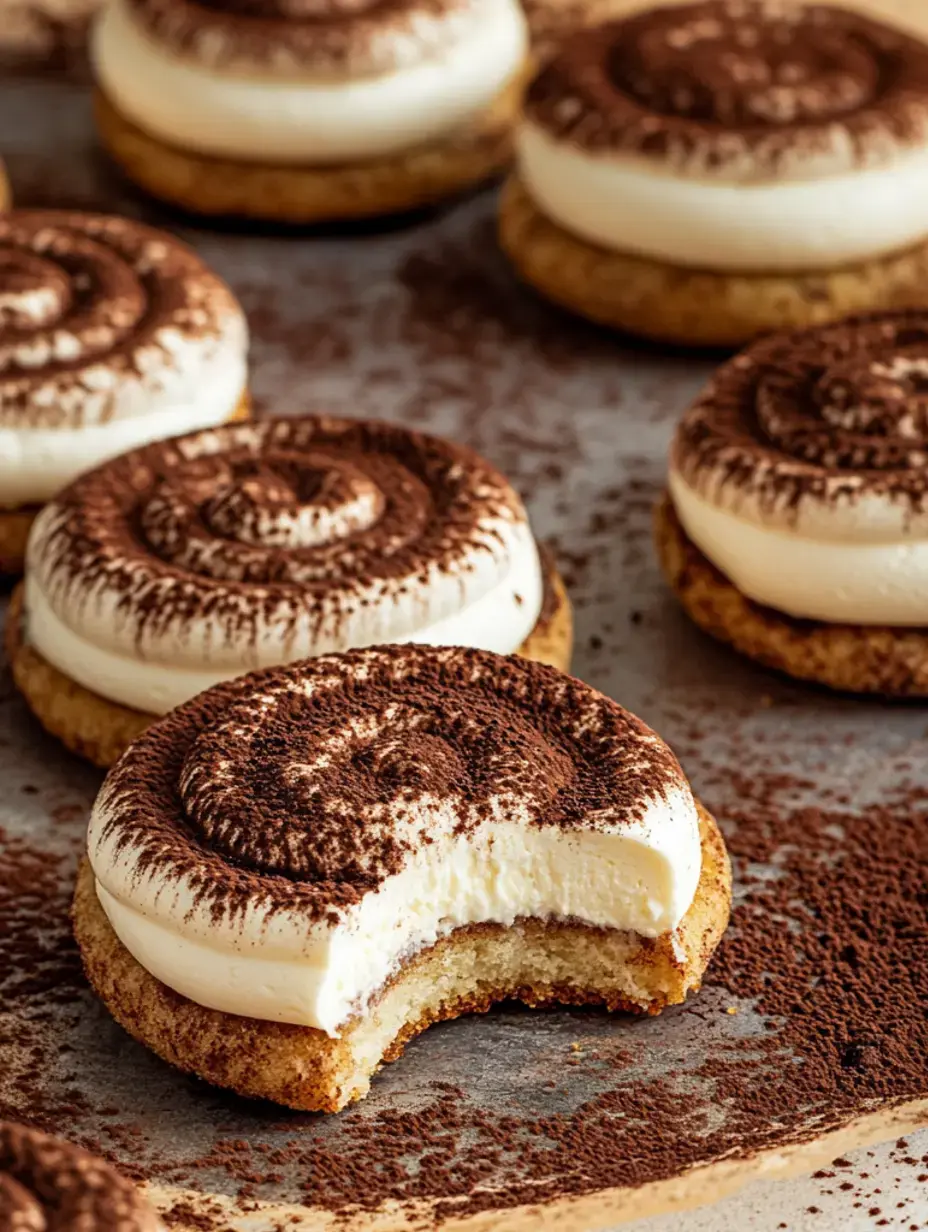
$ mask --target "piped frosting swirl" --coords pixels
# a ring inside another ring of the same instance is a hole
[[[716,505],[756,516],[768,524],[794,528],[829,518],[863,526],[877,502],[886,508],[879,524],[884,530],[887,516],[911,529],[928,515],[928,313],[909,311],[847,320],[841,324],[773,337],[759,342],[723,366],[680,424],[672,451],[672,466],[686,483]]]
[[[84,1151],[60,1140],[21,1126],[0,1122],[0,1226],[7,1232],[101,1232],[156,1232],[159,1226],[153,1214],[134,1187],[107,1164]]]
[[[616,152],[643,157],[687,174],[743,178],[839,173],[860,167],[884,165],[903,151],[923,148],[928,140],[928,45],[867,17],[829,6],[785,3],[780,0],[704,0],[700,3],[654,9],[574,35],[541,71],[528,93],[527,116],[552,134],[598,154]]]
[[[212,70],[235,74],[256,70],[266,74],[310,73],[318,77],[358,77],[396,72],[434,58],[462,38],[477,32],[483,20],[491,15],[497,0],[275,0],[267,4],[252,0],[128,0],[135,18],[151,37],[176,54]]]
[[[568,676],[526,660],[459,648],[388,646],[323,657],[237,679],[201,695],[147,730],[110,773],[94,807],[87,843],[99,899],[119,937],[148,971],[183,995],[212,1009],[318,1028],[334,1035],[375,996],[405,959],[461,926],[557,917],[659,937],[673,932],[692,903],[702,866],[698,815],[691,791],[670,750],[653,732],[615,703]]]
[[[61,636],[42,637],[42,612],[77,637],[135,663],[132,671],[160,675],[169,692],[157,705],[121,697],[128,704],[157,713],[220,679],[250,668],[381,641],[503,641],[490,649],[515,650],[532,630],[542,607],[540,559],[521,502],[502,475],[465,448],[387,424],[316,417],[229,426],[157,444],[124,456],[79,479],[42,513],[28,558],[27,607],[36,644],[53,661],[63,653]],[[179,671],[172,686],[160,668]],[[90,670],[69,660],[65,671]]]
[[[194,406],[203,393],[200,383],[211,360],[228,352],[240,363],[247,342],[244,316],[228,288],[188,247],[166,234],[127,219],[71,212],[19,210],[0,216],[0,428],[76,428],[150,414],[155,407]]]
[[[309,921],[358,902],[449,826],[460,837],[499,820],[528,826],[608,830],[642,821],[649,804],[686,784],[672,753],[656,735],[622,708],[569,676],[526,660],[455,648],[391,646],[310,660],[232,682],[197,698],[146,733],[109,776],[97,810],[104,823],[94,831],[96,841],[132,852],[145,876],[193,879],[201,905],[232,920],[258,904],[297,910]]]

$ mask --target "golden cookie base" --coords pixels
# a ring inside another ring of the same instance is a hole
[[[202,155],[171,146],[143,131],[120,113],[99,89],[95,97],[96,125],[104,147],[129,178],[150,195],[195,214],[304,225],[388,216],[426,207],[462,194],[495,176],[510,163],[512,155],[512,134],[528,70],[519,71],[478,121],[447,138],[392,157],[342,166],[264,165]]]
[[[22,575],[28,537],[33,523],[42,506],[38,505],[31,505],[9,510],[0,509],[0,576],[15,577]]]
[[[550,300],[601,325],[661,341],[691,346],[736,347],[769,332],[826,324],[852,314],[924,306],[928,282],[928,243],[865,263],[819,272],[741,274],[684,269],[643,257],[606,250],[576,237],[545,216],[535,205],[520,180],[513,175],[504,188],[500,206],[499,241],[522,279]]]
[[[89,690],[49,663],[24,637],[23,606],[23,588],[21,584],[13,594],[7,614],[6,649],[15,685],[42,726],[71,751],[104,769],[113,765],[127,748],[158,717],[109,700]],[[562,581],[553,568],[547,581],[553,592],[552,600],[518,653],[527,658],[567,670],[570,664],[573,636],[571,605]]]
[[[573,613],[569,597],[563,581],[553,564],[547,567],[546,586],[550,592],[546,607],[532,631],[517,652],[525,658],[554,667],[566,673],[570,669],[573,647]]]
[[[652,939],[570,923],[524,920],[509,927],[482,925],[458,930],[402,966],[370,1009],[347,1025],[337,1040],[316,1029],[245,1018],[202,1007],[163,985],[137,962],[117,938],[98,899],[93,872],[85,859],[80,871],[73,910],[74,927],[88,979],[114,1018],[137,1040],[173,1066],[246,1096],[264,1098],[298,1109],[334,1112],[368,1093],[371,1078],[383,1062],[398,1059],[408,1041],[434,1023],[489,1008],[496,1001],[516,998],[528,1004],[605,1004],[612,1009],[656,1013],[699,987],[704,971],[729,921],[732,875],[723,839],[713,818],[701,809],[702,872],[695,899],[675,935]],[[570,984],[551,981],[569,970]]]
[[[667,495],[655,510],[655,543],[665,575],[688,615],[702,630],[759,663],[800,680],[814,682],[840,691],[898,697],[928,697],[928,630],[845,625],[799,620],[758,604],[747,598],[707,559],[686,534]]]

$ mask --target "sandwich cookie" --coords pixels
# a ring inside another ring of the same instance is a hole
[[[687,612],[701,628],[762,663],[794,676],[845,690],[900,696],[928,695],[928,313],[912,312],[852,319],[842,324],[764,339],[723,366],[679,426],[671,450],[668,496],[657,513],[657,543],[664,570]]]
[[[501,204],[501,242],[521,275],[550,299],[605,325],[675,342],[704,345],[739,345],[764,332],[825,323],[850,314],[920,305],[928,275],[928,220],[919,203],[928,191],[928,45],[895,28],[841,9],[768,0],[710,0],[652,10],[575,34],[531,84],[518,137],[518,174],[509,182]]]
[[[104,145],[133,181],[154,195],[197,213],[301,223],[363,218],[417,209],[458,194],[497,173],[511,158],[511,132],[525,83],[529,39],[519,0],[322,0],[308,5],[297,0],[209,0],[108,0],[94,38],[98,128]]]
[[[374,1071],[429,1025],[515,997],[529,1004],[589,1004],[653,1015],[696,989],[729,918],[731,869],[717,825],[699,805],[670,749],[643,723],[591,688],[548,666],[463,648],[389,646],[314,659],[238,679],[201,695],[149,729],[111,771],[95,804],[74,906],[74,926],[89,980],[118,1023],[169,1063],[221,1086],[302,1109],[335,1111],[366,1094]]]
[[[59,1139],[7,1122],[0,1122],[0,1227],[7,1232],[159,1232],[161,1225],[136,1188],[102,1160]]]
[[[242,417],[247,413],[246,327],[244,314],[229,289],[191,250],[171,236],[126,219],[70,212],[17,210],[0,217],[0,571],[21,573],[27,537],[39,507],[81,472],[122,451],[165,436]]]
[[[15,598],[8,624],[8,645],[14,680],[40,721],[72,749],[100,765],[110,765],[147,724],[203,690],[247,671],[380,642],[470,645],[568,666],[572,637],[570,605],[552,564],[540,552],[521,501],[502,474],[466,448],[389,424],[313,417],[227,426],[161,442],[123,456],[78,479],[42,512],[30,539],[25,584]]]

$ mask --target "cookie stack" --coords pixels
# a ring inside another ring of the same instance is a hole
[[[518,0],[404,0],[386,5],[339,0],[306,9],[286,2],[200,6],[181,0],[119,0],[106,6],[94,38],[98,127],[105,146],[126,172],[151,194],[199,213],[302,223],[382,215],[433,204],[481,182],[505,167],[528,64],[528,35]]]
[[[511,481],[473,449],[400,423],[328,415],[308,376],[302,404],[256,416],[249,391],[249,319],[233,290],[188,246],[140,221],[74,211],[7,208],[0,216],[0,570],[18,581],[7,610],[6,648],[15,688],[41,725],[68,749],[108,772],[94,806],[74,898],[73,926],[90,985],[125,1031],[172,1066],[238,1093],[305,1110],[336,1112],[367,1094],[376,1071],[430,1025],[512,999],[656,1015],[696,994],[729,921],[733,878],[721,830],[664,740],[615,701],[570,674],[574,614],[564,581]],[[296,225],[354,222],[446,204],[514,166],[499,199],[499,244],[516,272],[546,298],[604,326],[674,344],[739,346],[678,421],[656,524],[656,561],[696,625],[767,668],[843,691],[928,698],[928,213],[928,44],[859,10],[765,0],[697,0],[592,23],[580,4],[539,51],[518,0],[107,0],[93,36],[96,129],[112,160],[147,194],[201,216]],[[60,1200],[64,1227],[154,1228],[137,1192],[94,1159],[26,1130],[0,1125],[0,1225],[45,1227],[43,1204]]]
[[[537,545],[521,501],[502,474],[465,448],[393,425],[314,417],[273,420],[206,430],[130,451],[75,481],[44,509],[31,536],[25,583],[13,601],[7,637],[14,677],[38,718],[70,748],[107,767],[149,723],[203,690],[252,669],[383,642],[465,644],[569,667],[572,637],[569,599],[550,559]]]
[[[500,240],[521,274],[548,297],[602,324],[678,343],[732,346],[772,330],[817,324],[853,313],[921,304],[928,270],[928,224],[917,204],[928,182],[928,44],[864,16],[821,5],[708,2],[655,9],[577,33],[551,58],[530,85],[517,138],[519,166],[502,199]]]

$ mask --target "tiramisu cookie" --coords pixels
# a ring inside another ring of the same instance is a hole
[[[853,319],[846,323],[765,339],[724,365],[680,424],[671,451],[668,500],[658,512],[658,546],[665,571],[691,617],[707,631],[763,663],[795,676],[846,690],[905,696],[928,695],[928,313],[911,312]]]
[[[98,83],[97,120],[103,143],[132,179],[152,194],[198,213],[306,223],[390,214],[429,205],[480,183],[510,161],[512,128],[525,80],[529,38],[518,0],[329,0],[313,4],[219,0],[206,6],[186,0],[109,0],[96,32],[94,55]]]
[[[219,1085],[300,1108],[333,1111],[366,1094],[374,1070],[429,1024],[515,997],[533,1005],[563,1001],[654,1014],[697,988],[730,914],[730,869],[716,823],[698,806],[672,752],[652,731],[610,699],[548,666],[461,648],[390,646],[312,660],[245,677],[205,693],[148,730],[110,773],[94,808],[74,909],[75,930],[90,981],[118,1022],[165,1060]]]
[[[733,345],[768,331],[825,323],[851,313],[916,306],[924,300],[928,273],[928,217],[919,205],[928,189],[928,44],[855,12],[767,0],[710,0],[641,13],[573,36],[532,82],[518,139],[519,170],[504,194],[501,210],[501,242],[522,275],[548,297],[601,323],[653,337],[691,344]]]
[[[171,236],[126,219],[69,212],[16,210],[0,218],[0,572],[20,573],[29,529],[39,506],[82,471],[126,449],[165,436],[243,416],[246,408],[246,327],[243,313],[229,289],[192,251]]]
[[[540,554],[521,501],[504,477],[470,450],[396,425],[314,417],[223,427],[155,444],[123,456],[78,479],[42,512],[30,542],[23,596],[13,604],[7,635],[14,679],[41,722],[71,748],[107,766],[150,721],[211,686],[252,669],[381,642],[464,644],[568,666],[572,638],[569,602],[554,569]]]
[[[18,1125],[0,1121],[0,1227],[5,1232],[158,1232],[161,1225],[133,1185],[102,1160],[61,1140]]]

